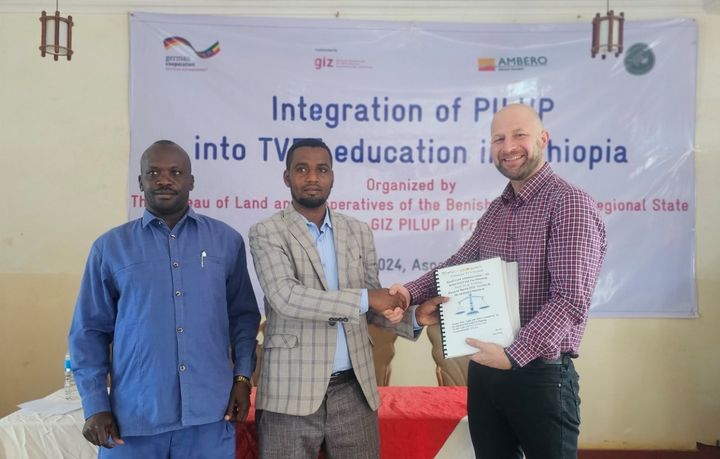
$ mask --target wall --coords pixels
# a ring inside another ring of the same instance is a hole
[[[0,416],[13,411],[16,403],[43,396],[62,385],[61,364],[66,347],[65,339],[84,262],[90,245],[100,233],[126,220],[126,185],[128,169],[128,15],[115,12],[73,12],[75,56],[71,62],[53,62],[39,57],[39,14],[3,9],[0,3],[0,42],[5,44],[0,64],[0,169],[3,175],[3,194],[0,200],[0,319]],[[694,10],[700,29],[697,113],[697,278],[700,313],[699,319],[592,319],[577,364],[580,371],[583,421],[581,443],[584,448],[626,448],[691,449],[697,441],[713,443],[720,438],[720,359],[717,354],[720,319],[720,245],[717,240],[720,212],[713,189],[715,171],[720,170],[720,88],[720,64],[711,43],[720,43],[720,16]],[[394,385],[434,385],[436,380],[426,337],[416,344],[399,341],[391,379]],[[397,8],[373,14],[364,9],[342,15],[346,18],[503,22],[516,19],[501,11],[488,16],[477,10],[440,9],[438,1],[432,10]],[[332,4],[323,9],[282,8],[249,10],[244,14],[329,17],[337,11]],[[519,19],[526,22],[587,20],[589,16],[553,10],[548,14],[526,14]],[[656,16],[640,9],[636,15]]]

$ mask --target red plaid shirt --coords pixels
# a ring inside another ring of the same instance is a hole
[[[556,176],[547,162],[523,187],[517,194],[509,183],[500,197],[496,199],[480,219],[470,239],[451,257],[439,267],[451,266],[499,256],[506,261],[517,261],[519,266],[519,287],[521,327],[518,338],[505,350],[521,367],[537,358],[554,359],[564,352],[576,356],[585,329],[591,299],[606,251],[605,228],[593,199],[583,191]],[[416,305],[437,295],[434,270],[406,285]]]

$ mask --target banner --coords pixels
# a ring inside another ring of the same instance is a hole
[[[141,215],[144,204],[137,182],[141,152],[157,139],[171,139],[185,148],[191,156],[196,184],[190,201],[198,212],[226,221],[247,237],[249,226],[288,205],[291,194],[282,181],[285,155],[294,138],[321,137],[333,150],[335,181],[329,207],[367,222],[374,231],[383,285],[415,279],[447,258],[468,238],[478,218],[508,182],[493,166],[488,135],[493,114],[508,103],[523,102],[536,107],[551,137],[546,156],[555,172],[593,195],[607,225],[608,252],[591,311],[592,316],[696,317],[695,258],[694,138],[697,25],[690,19],[625,23],[625,51],[618,57],[590,58],[591,24],[461,24],[246,18],[135,13],[131,15],[129,218]]]

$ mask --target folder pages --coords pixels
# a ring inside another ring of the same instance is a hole
[[[496,343],[504,347],[511,344],[519,331],[520,325],[517,263],[504,261],[497,257],[476,262],[436,269],[436,282],[439,295],[449,297],[449,301],[440,305],[440,325],[444,359],[476,353],[477,349],[465,343],[465,338],[474,338],[481,341]]]

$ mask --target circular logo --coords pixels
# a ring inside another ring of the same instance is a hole
[[[649,72],[654,67],[655,61],[655,56],[651,48],[647,45],[643,43],[636,43],[629,48],[625,53],[624,64],[626,69],[630,74],[637,75],[643,75]]]

